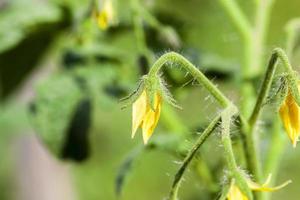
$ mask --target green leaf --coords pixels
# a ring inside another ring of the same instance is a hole
[[[38,85],[35,103],[35,110],[33,120],[37,132],[43,141],[53,153],[57,155],[61,153],[61,148],[64,143],[66,129],[68,128],[69,122],[73,114],[75,108],[82,96],[81,90],[76,84],[72,77],[68,76],[61,75],[59,76],[54,76],[45,81]]]
[[[14,47],[31,33],[38,28],[43,28],[38,25],[56,22],[60,20],[61,16],[61,12],[59,8],[51,4],[47,3],[43,1],[12,1],[8,4],[7,8],[2,10],[0,14],[0,53]]]

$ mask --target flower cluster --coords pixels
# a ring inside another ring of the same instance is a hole
[[[179,184],[185,170],[191,160],[204,141],[217,126],[219,121],[221,121],[222,133],[222,140],[225,151],[226,158],[229,169],[232,173],[230,179],[232,179],[228,192],[225,196],[228,200],[247,200],[252,198],[251,191],[271,192],[283,188],[292,181],[288,181],[278,186],[274,187],[269,186],[271,175],[267,178],[266,182],[262,185],[252,181],[250,178],[240,171],[235,158],[230,135],[231,130],[230,125],[231,120],[237,115],[242,115],[236,111],[237,107],[218,90],[196,67],[183,57],[175,53],[170,53],[163,56],[155,62],[148,75],[144,75],[138,88],[133,94],[129,96],[132,106],[132,139],[140,127],[142,130],[144,144],[148,143],[159,120],[162,109],[163,100],[177,108],[176,102],[172,97],[161,77],[158,74],[160,68],[168,61],[178,61],[205,87],[224,109],[224,111],[212,121],[187,154],[185,159],[181,167],[175,177],[170,194],[171,199],[176,199]],[[289,74],[283,83],[279,91],[284,91],[281,96],[279,112],[282,121],[286,132],[295,148],[300,134],[300,97],[299,93],[300,85],[297,87],[297,79],[285,55],[281,49],[276,49],[272,55],[267,75],[264,81],[263,86],[259,94],[253,113],[248,121],[243,120],[243,116],[240,116],[241,122],[241,126],[245,127],[252,126],[249,130],[251,134],[267,95],[270,89],[273,76],[275,72],[275,65],[278,57],[282,59]],[[256,177],[261,177],[258,169],[251,172]],[[255,152],[255,150],[247,149],[248,153]],[[256,164],[253,164],[252,160],[248,161],[252,164],[254,169]],[[248,131],[241,128],[241,131]]]

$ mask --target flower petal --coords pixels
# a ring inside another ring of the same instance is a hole
[[[294,148],[295,147],[298,140],[299,135],[300,131],[300,114],[299,107],[296,103],[292,95],[290,95],[288,103],[290,120],[291,125],[293,128],[292,134],[291,137],[293,144]]]
[[[144,144],[148,144],[147,143],[153,132],[158,122],[160,116],[162,99],[160,95],[161,94],[156,93],[155,95],[154,102],[154,112],[151,108],[149,104],[148,107],[147,112],[144,118],[142,126],[143,132],[143,136]]]
[[[99,13],[97,17],[98,26],[103,30],[106,30],[108,26],[108,16],[107,12],[103,11]]]
[[[247,196],[244,195],[237,186],[233,183],[232,183],[230,187],[229,191],[227,195],[227,200],[248,200]]]
[[[108,27],[110,25],[114,23],[114,12],[112,2],[111,0],[105,0],[103,4],[103,7],[100,12],[99,11],[96,15],[98,25],[102,30],[106,30]]]
[[[289,92],[285,100],[282,104],[279,111],[281,119],[282,119],[284,126],[285,129],[294,147],[296,147],[297,142],[300,134],[300,108],[296,103],[293,96],[292,96],[291,92]]]
[[[257,183],[252,181],[251,179],[247,179],[247,183],[250,188],[255,191],[258,191],[269,192],[278,190],[286,186],[291,183],[291,180],[289,180],[285,182],[280,185],[272,187],[269,187],[268,184],[270,183],[272,175],[270,173],[266,180],[264,184],[261,185]]]
[[[140,97],[133,103],[132,108],[132,138],[134,137],[137,130],[142,124],[143,122],[143,120],[146,114],[147,104],[147,98],[146,91],[143,91]]]

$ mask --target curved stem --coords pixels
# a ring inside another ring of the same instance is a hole
[[[154,77],[155,79],[159,71],[164,65],[165,64],[169,62],[172,63],[180,63],[182,67],[186,69],[200,84],[202,84],[219,103],[223,108],[225,108],[232,103],[228,100],[218,88],[208,79],[206,77],[203,73],[185,58],[179,54],[178,54],[174,52],[169,52],[160,57],[153,65],[153,66],[150,70],[148,76],[149,74],[150,79]]]
[[[258,96],[257,101],[248,121],[249,122],[249,126],[252,127],[254,126],[260,114],[261,109],[264,102],[269,92],[273,78],[275,73],[277,60],[278,56],[276,52],[274,52],[271,57],[269,61],[268,67],[266,73]]]
[[[296,87],[295,92],[295,96],[298,95],[299,97],[299,93],[297,89],[295,74],[292,68],[284,51],[280,48],[276,48],[273,52],[271,57],[269,61],[268,67],[259,93],[255,106],[250,117],[248,121],[248,127],[242,131],[246,141],[245,143],[246,153],[246,157],[249,169],[254,175],[259,182],[262,178],[262,173],[259,164],[257,156],[257,151],[254,140],[253,133],[255,129],[256,123],[261,112],[264,103],[270,90],[271,84],[273,80],[277,65],[277,60],[279,59],[282,61],[284,69],[287,73],[289,78],[289,84],[292,89]]]
[[[221,115],[216,116],[209,125],[200,136],[192,148],[188,153],[179,169],[176,174],[173,182],[169,197],[170,200],[177,200],[177,196],[179,187],[183,177],[185,171],[192,160],[197,151],[211,134],[215,129],[217,127],[219,120],[220,122]]]
[[[268,67],[262,84],[257,101],[250,117],[248,121],[250,128],[255,126],[258,118],[260,114],[263,104],[268,95],[277,65],[277,60],[280,59],[283,65],[284,69],[288,76],[288,81],[290,88],[295,91],[294,92],[293,94],[298,105],[300,101],[300,97],[297,85],[297,79],[294,71],[293,70],[285,53],[281,48],[278,48],[274,49],[268,65]]]
[[[190,72],[192,76],[208,90],[225,110],[221,113],[228,113],[224,116],[228,116],[229,116],[228,123],[229,127],[231,118],[237,111],[236,107],[228,100],[218,88],[207,79],[205,75],[191,63],[181,55],[174,52],[170,52],[163,55],[155,62],[150,70],[148,75],[149,79],[156,79],[160,70],[165,64],[169,62],[174,63],[180,63],[183,68]],[[221,115],[219,115],[214,119],[201,135],[198,139],[193,147],[185,158],[182,165],[176,174],[172,187],[169,198],[172,200],[176,200],[177,198],[178,190],[184,173],[188,165],[191,161],[197,151],[216,127]],[[229,128],[225,129],[227,134],[228,130],[228,134],[221,138],[224,143],[224,147],[226,151],[227,158],[229,168],[242,189],[249,198],[252,198],[252,194],[248,187],[246,182],[240,173],[237,166],[234,156],[231,144],[231,141],[229,133]],[[227,120],[227,117],[223,120]]]
[[[218,122],[222,121],[222,140],[225,151],[225,155],[228,167],[232,175],[235,179],[241,190],[247,195],[249,199],[252,199],[252,194],[249,188],[245,179],[241,173],[236,163],[233,151],[232,146],[230,135],[230,125],[232,116],[237,112],[236,108],[232,105],[227,107],[223,112],[213,119],[209,125],[200,136],[192,148],[184,159],[183,163],[177,172],[174,179],[170,193],[169,198],[171,200],[177,200],[178,192],[180,184],[183,178],[184,173],[198,150],[206,140],[216,128],[218,126]]]
[[[243,193],[245,193],[249,199],[253,199],[252,193],[244,177],[241,173],[236,163],[236,162],[233,151],[232,146],[230,135],[230,126],[232,117],[235,113],[236,111],[230,107],[223,112],[221,117],[222,121],[222,142],[224,147],[227,164],[229,169],[232,174],[230,175],[236,180],[237,184]]]
[[[287,78],[289,87],[291,90],[292,94],[295,99],[295,100],[299,107],[300,105],[300,94],[298,88],[298,79],[296,74],[294,70],[293,70],[291,65],[287,56],[283,50],[279,48],[275,49],[275,50],[278,55],[279,60],[280,59],[287,74]]]
[[[271,83],[273,79],[276,68],[277,58],[282,61],[284,68],[288,75],[288,81],[290,88],[295,89],[294,95],[296,99],[300,96],[298,90],[295,90],[297,87],[296,78],[287,57],[282,49],[276,48],[273,52],[269,64],[257,101],[248,123],[244,120],[241,120],[244,134],[246,135],[246,151],[252,153],[247,156],[247,162],[251,170],[259,181],[261,178],[261,174],[256,156],[256,150],[252,136],[253,134],[254,127],[258,118],[264,101],[270,89]],[[207,79],[204,74],[199,71],[195,66],[182,56],[174,52],[170,52],[162,56],[155,62],[148,75],[150,79],[152,78],[156,78],[159,71],[167,62],[178,63],[195,77],[215,98],[223,108],[235,107],[223,94],[220,90]],[[219,119],[215,119],[212,123],[213,125],[209,126],[207,132],[203,133],[196,143],[194,147],[190,152],[184,161],[184,163],[176,175],[170,195],[170,199],[176,199],[179,185],[183,174],[187,166],[197,151],[214,128],[213,128]],[[240,182],[240,186],[249,197],[253,194],[247,190],[247,188],[243,182],[243,178],[239,171],[235,161],[232,149],[230,135],[224,135],[222,138],[223,143],[226,150],[228,166],[237,181]],[[223,129],[228,129],[226,123]],[[229,117],[225,117],[226,120]],[[244,119],[241,116],[240,119]]]

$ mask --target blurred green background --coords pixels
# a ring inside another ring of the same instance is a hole
[[[23,194],[25,186],[19,183],[25,182],[33,188],[36,194],[40,191],[38,182],[31,181],[44,177],[35,177],[40,173],[26,174],[28,170],[35,173],[42,159],[34,159],[34,144],[26,139],[36,135],[49,153],[56,164],[64,167],[65,173],[70,174],[66,178],[71,184],[71,192],[75,197],[61,198],[66,199],[110,200],[118,199],[115,190],[115,182],[121,166],[132,150],[142,145],[141,133],[134,140],[130,139],[131,129],[131,107],[123,110],[119,99],[127,95],[135,89],[141,74],[140,64],[141,54],[138,49],[132,19],[132,11],[128,0],[118,0],[115,7],[119,24],[104,31],[100,29],[95,21],[89,13],[91,1],[73,0],[0,0],[0,153],[1,157],[0,172],[0,199],[31,199],[17,193]],[[145,0],[140,2],[163,24],[171,26],[178,33],[181,43],[180,47],[175,47],[162,38],[158,31],[145,23],[144,30],[146,35],[147,45],[156,58],[168,51],[174,50],[182,54],[195,64],[227,94],[236,103],[243,100],[238,95],[237,83],[242,55],[240,38],[225,12],[216,0]],[[180,159],[162,148],[149,148],[138,156],[125,179],[120,199],[129,200],[141,199],[146,200],[163,199],[167,196]],[[174,95],[184,109],[175,111],[179,120],[184,124],[187,138],[183,143],[184,148],[191,147],[195,130],[201,130],[214,115],[215,102],[209,99],[204,101],[208,94],[196,84],[190,82],[191,78],[180,69],[167,70],[164,73]],[[65,136],[72,124],[76,110],[87,98],[90,106],[83,108],[90,118],[79,122],[79,129],[90,123],[86,142],[91,146],[88,158],[82,162],[61,160],[61,149],[65,141]],[[274,46],[285,47],[286,39],[285,27],[288,21],[299,16],[300,1],[296,0],[277,0],[273,8],[265,55],[265,64]],[[300,177],[298,159],[300,151],[287,145],[279,171],[279,182],[292,178],[293,183],[273,195],[273,200],[286,198],[290,200],[298,200]],[[181,199],[187,200],[200,199],[217,199],[217,192],[211,193],[207,192],[207,179],[198,177],[192,170],[185,175],[185,180],[182,185]],[[220,159],[219,155],[222,150],[216,136],[210,138],[200,156],[210,165]],[[163,136],[177,135],[173,124],[169,122],[170,116],[166,115],[159,124],[151,140],[164,141]],[[249,17],[253,16],[253,1],[238,0]],[[49,197],[43,199],[53,199],[51,190],[55,188],[57,183],[52,180],[48,182],[45,177],[43,186],[48,184]],[[222,170],[212,170],[214,179],[221,184],[223,180]],[[61,177],[57,171],[53,168],[44,171],[59,182]],[[293,61],[294,67],[298,67],[297,61],[300,57],[296,55]]]

